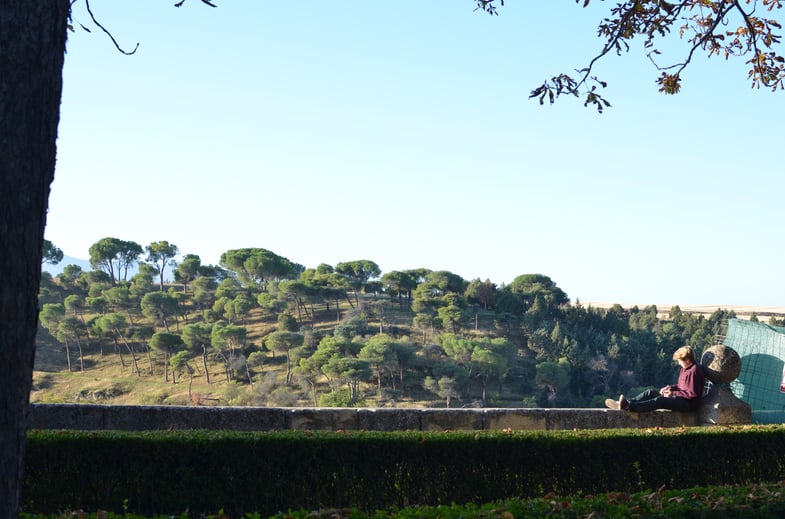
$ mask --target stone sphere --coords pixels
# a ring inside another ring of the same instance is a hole
[[[704,371],[706,378],[714,384],[728,384],[737,378],[741,369],[741,359],[736,351],[731,348],[718,344],[706,349],[703,353],[700,360],[700,364]]]

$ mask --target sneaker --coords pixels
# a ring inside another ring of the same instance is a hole
[[[629,410],[630,405],[629,401],[625,398],[623,394],[622,395],[621,394],[617,403],[619,409],[624,410]]]
[[[615,410],[620,410],[620,405],[619,401],[612,399],[609,398],[605,400],[605,406],[609,408]]]

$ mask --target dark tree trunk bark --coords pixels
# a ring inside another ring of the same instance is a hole
[[[64,341],[66,356],[68,372],[72,372],[72,368],[70,356],[70,352],[69,341],[67,337],[64,337]]]
[[[205,371],[206,381],[209,386],[210,382],[210,378],[207,361],[208,353],[207,355],[207,350],[205,345],[203,345],[203,351],[202,356],[203,366]]]
[[[78,349],[79,358],[80,370],[82,373],[84,370],[83,348],[82,346],[81,341],[78,335],[77,334],[76,338]]]
[[[40,283],[42,248],[50,185],[54,176],[57,130],[62,89],[62,74],[69,7],[69,0],[0,0],[0,273],[0,409],[0,518],[18,517],[26,432],[29,422],[29,395],[31,387],[38,316],[38,291]]]

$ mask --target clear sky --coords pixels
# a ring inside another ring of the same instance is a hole
[[[134,56],[123,56],[90,19],[83,1],[76,2],[66,58],[56,174],[51,193],[46,236],[69,256],[87,259],[89,246],[107,236],[142,244],[165,240],[213,265],[226,249],[263,247],[307,267],[361,259],[374,260],[384,272],[423,267],[503,284],[522,274],[539,273],[551,277],[574,301],[648,304],[785,306],[783,215],[785,188],[782,126],[785,113],[784,93],[750,89],[744,60],[696,57],[684,75],[682,94],[668,97],[657,92],[656,72],[639,44],[623,56],[608,55],[594,71],[610,84],[603,93],[614,105],[602,115],[573,98],[545,107],[527,98],[530,90],[552,75],[583,67],[602,47],[595,28],[611,4],[596,2],[587,10],[571,1],[508,2],[496,18],[474,11],[473,0],[354,2],[217,2],[216,10],[194,0],[177,9],[173,0],[91,0],[91,10],[125,50],[140,44]]]

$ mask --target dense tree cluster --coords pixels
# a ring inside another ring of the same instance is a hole
[[[618,305],[608,309],[585,307],[569,298],[549,277],[539,274],[520,275],[507,286],[484,280],[465,280],[458,274],[424,268],[383,273],[376,263],[365,259],[307,268],[264,248],[226,250],[218,265],[202,265],[198,255],[186,254],[177,262],[178,248],[165,240],[147,245],[106,237],[90,247],[91,271],[67,264],[56,278],[44,272],[41,288],[41,324],[64,349],[68,370],[85,370],[85,354],[113,352],[119,363],[138,376],[161,376],[172,383],[204,376],[204,382],[231,387],[232,403],[329,406],[386,405],[405,400],[426,400],[431,405],[582,407],[598,405],[607,396],[669,381],[675,374],[670,353],[687,342],[699,351],[712,344],[732,312],[718,310],[708,318],[682,312],[677,305],[662,317],[654,306],[626,309]],[[163,270],[171,267],[174,283],[165,284]]]

